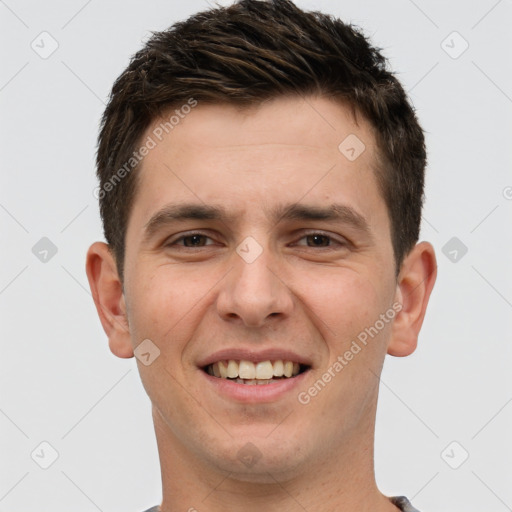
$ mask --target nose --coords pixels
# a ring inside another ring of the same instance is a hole
[[[280,274],[277,259],[271,255],[269,249],[265,248],[259,256],[253,261],[247,261],[237,253],[233,253],[233,262],[234,268],[227,274],[217,298],[217,312],[225,320],[233,322],[237,321],[248,327],[262,327],[278,318],[285,318],[289,317],[293,308],[293,299],[292,292],[285,283],[283,278]]]

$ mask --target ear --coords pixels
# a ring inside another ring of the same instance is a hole
[[[423,321],[431,292],[435,283],[437,272],[437,264],[434,250],[431,244],[427,242],[421,242],[414,247],[405,258],[398,279],[395,300],[403,306],[394,320],[391,338],[388,347],[387,354],[401,357],[409,355],[416,349],[419,334]]]
[[[96,242],[88,249],[86,263],[86,271],[94,302],[104,330],[109,340],[110,349],[114,355],[123,358],[134,357],[133,349],[131,345],[129,327],[122,284],[118,275],[115,259],[108,245],[101,242]]]

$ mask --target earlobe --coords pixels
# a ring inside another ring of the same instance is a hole
[[[387,353],[391,355],[401,357],[409,355],[416,349],[419,334],[424,318],[429,299],[437,276],[437,264],[434,250],[431,244],[427,242],[421,242],[414,247],[404,259],[398,280],[395,300],[402,304],[401,310],[395,318]]]
[[[104,330],[108,337],[110,349],[114,355],[123,358],[133,357],[133,349],[131,345],[129,326],[126,311],[126,306],[121,282],[118,275],[115,259],[107,244],[100,242],[95,242],[88,250],[86,262],[86,271],[94,302]]]

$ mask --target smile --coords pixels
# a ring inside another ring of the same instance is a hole
[[[225,379],[233,381],[239,384],[254,385],[259,385],[275,383],[276,381],[295,377],[309,368],[308,366],[289,360],[268,360],[257,362],[246,360],[235,360],[234,359],[217,361],[204,367],[204,371],[211,376],[221,379]]]

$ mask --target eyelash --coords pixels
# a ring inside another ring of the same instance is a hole
[[[316,248],[327,250],[333,250],[332,243],[336,243],[338,246],[345,247],[349,245],[349,241],[342,241],[338,240],[331,235],[320,231],[310,231],[312,232],[305,233],[299,240],[312,236],[320,236],[326,238],[330,240],[330,246],[316,246]],[[184,241],[185,239],[190,238],[196,236],[202,236],[206,238],[212,239],[211,237],[204,233],[197,231],[184,234],[174,240],[170,241],[166,243],[166,247],[176,247],[178,242]],[[184,245],[179,245],[180,249],[201,249],[210,245],[215,245],[213,244],[208,244],[204,246],[195,246],[188,247]],[[315,246],[304,246],[310,248],[315,248]]]

